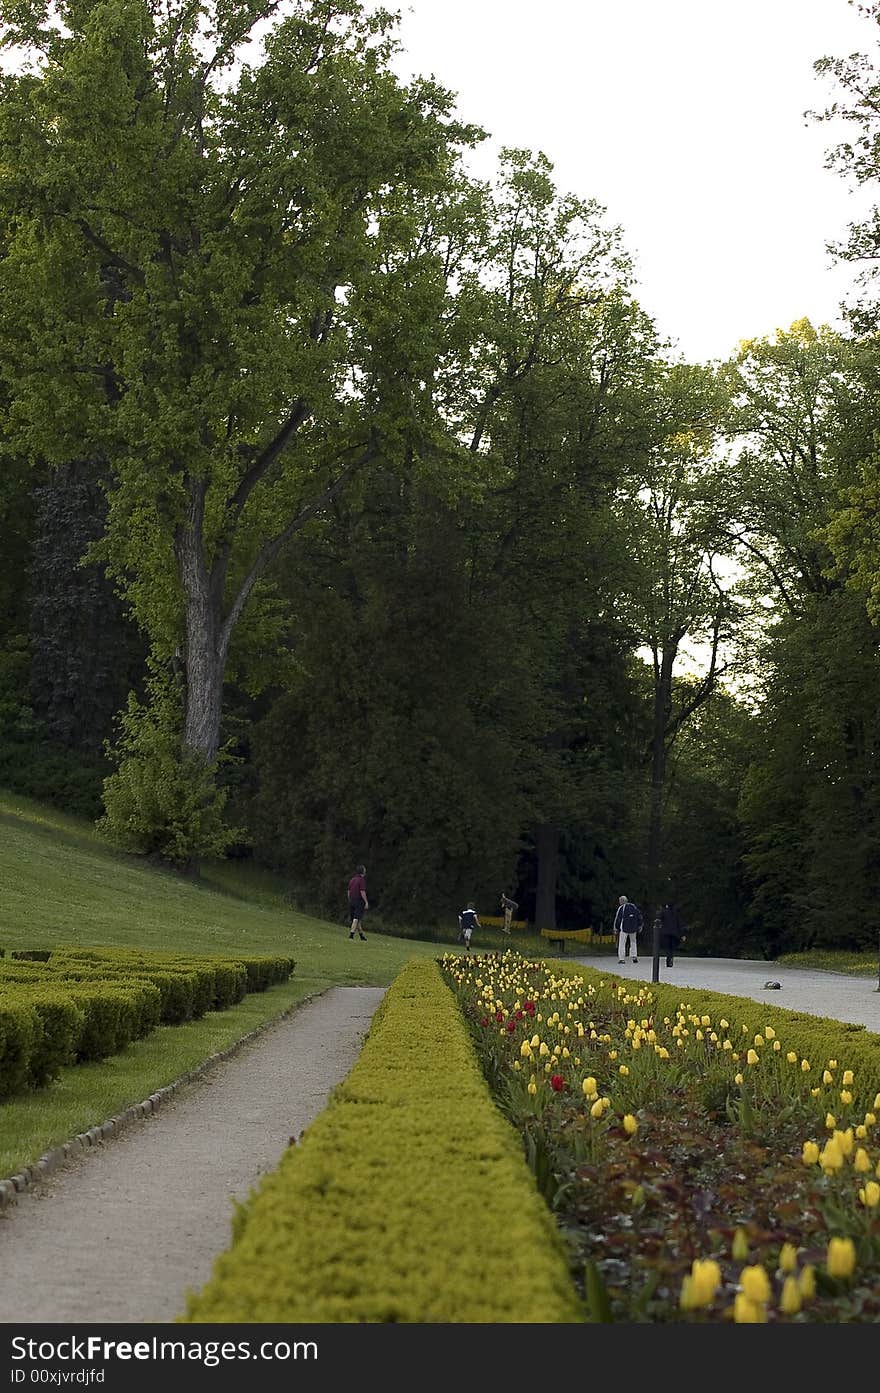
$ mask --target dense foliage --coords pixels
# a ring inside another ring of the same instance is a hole
[[[598,203],[559,190],[545,156],[506,148],[490,181],[471,178],[465,156],[484,134],[455,116],[454,96],[432,81],[396,78],[394,17],[347,0],[188,4],[181,0],[101,0],[91,5],[0,0],[6,45],[17,55],[0,84],[0,782],[95,817],[121,847],[189,869],[218,850],[254,856],[286,873],[296,902],[342,916],[347,876],[363,860],[382,920],[425,932],[472,899],[491,914],[504,888],[539,926],[607,927],[621,891],[649,908],[667,895],[682,906],[692,948],[725,953],[871,945],[878,861],[876,751],[880,705],[876,555],[876,411],[880,382],[875,310],[866,291],[844,335],[800,321],[769,339],[744,341],[726,365],[678,362],[639,304],[623,239]],[[871,59],[819,61],[843,93],[835,109],[861,132],[836,158],[866,186],[878,178]],[[871,264],[877,221],[856,227],[842,254]]]

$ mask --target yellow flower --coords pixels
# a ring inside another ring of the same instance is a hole
[[[853,1129],[850,1127],[843,1131],[835,1130],[834,1137],[838,1144],[844,1157],[849,1156],[853,1150],[854,1142]]]
[[[772,1026],[765,1026],[764,1030],[764,1034],[767,1039],[774,1040],[776,1032]]]
[[[802,1059],[801,1064],[801,1070],[806,1073],[810,1071],[810,1062],[806,1059]]]
[[[523,1041],[520,1052],[522,1057],[529,1058],[532,1052],[531,1047],[528,1041]]]
[[[637,1185],[633,1192],[632,1191],[631,1201],[634,1206],[641,1206],[645,1200],[645,1193],[643,1185]]]
[[[759,1303],[768,1302],[771,1292],[770,1284],[766,1270],[761,1265],[752,1265],[743,1269],[740,1275],[740,1287],[749,1300]]]
[[[870,1127],[876,1125],[876,1115],[872,1112],[866,1112],[864,1122],[866,1127]]]
[[[550,1051],[546,1043],[547,1042],[541,1042],[539,1050],[539,1056],[544,1057],[550,1054]]]
[[[744,1259],[748,1256],[748,1241],[745,1232],[742,1228],[738,1228],[735,1233],[732,1245],[732,1257],[736,1260],[740,1261]]]
[[[871,1163],[868,1155],[864,1148],[860,1147],[856,1150],[853,1160],[853,1166],[856,1171],[860,1173],[865,1173],[871,1170]]]
[[[836,1059],[830,1059],[828,1062],[828,1067],[833,1070],[837,1068],[838,1064]]]
[[[725,1038],[723,1042],[723,1049],[732,1051],[732,1044],[729,1038]]]
[[[838,1278],[847,1278],[851,1276],[855,1268],[855,1248],[851,1239],[833,1237],[829,1240],[826,1259],[826,1268],[829,1275]]]
[[[836,1118],[830,1112],[826,1114],[825,1125],[829,1130],[836,1128]]]
[[[818,1097],[821,1091],[822,1090],[817,1087],[810,1090],[810,1097]]]
[[[785,1273],[790,1274],[795,1272],[797,1268],[797,1250],[793,1244],[787,1242],[782,1245],[779,1257],[779,1270]]]
[[[808,1165],[818,1163],[819,1155],[819,1147],[814,1141],[805,1141],[803,1144],[802,1159],[804,1164]]]
[[[613,1061],[618,1058],[618,1052],[615,1048],[615,1050],[610,1050],[608,1056],[609,1060]]]
[[[541,1042],[539,1037],[536,1032],[533,1036],[530,1042],[532,1048],[538,1048]]]
[[[691,1274],[683,1279],[680,1301],[683,1310],[695,1309],[710,1305],[721,1283],[721,1275],[719,1265],[713,1260],[704,1260],[694,1259]]]
[[[737,1073],[734,1077],[734,1082],[738,1085],[742,1085],[744,1081],[744,1077],[741,1073]]]
[[[783,1314],[794,1315],[802,1308],[802,1296],[797,1278],[793,1276],[787,1276],[784,1282],[780,1302],[780,1309]]]
[[[588,1096],[597,1094],[597,1082],[595,1078],[589,1075],[583,1082],[582,1087],[584,1094]]]
[[[839,1095],[841,1101],[846,1107],[852,1103],[852,1095],[850,1091],[846,1090],[842,1090]]]
[[[625,1077],[629,1075],[629,1071],[628,1066],[624,1065],[619,1065],[619,1074]]]
[[[808,1265],[801,1271],[799,1282],[801,1296],[803,1300],[810,1300],[815,1294],[815,1270],[812,1265]]]
[[[842,1083],[845,1087],[854,1085],[854,1075],[852,1070],[845,1070],[842,1077]]]
[[[736,1295],[734,1305],[734,1322],[739,1323],[765,1323],[767,1319],[766,1310],[764,1306],[749,1299],[743,1291]]]
[[[747,1062],[750,1066],[759,1063],[759,1056],[755,1050],[750,1048],[747,1054]]]
[[[774,1039],[773,1044],[773,1048],[774,1052],[781,1052],[781,1044],[778,1039]]]
[[[592,1105],[590,1111],[590,1115],[595,1119],[600,1119],[604,1112],[604,1107],[601,1099],[597,1099]]]
[[[855,1128],[855,1135],[858,1139],[862,1140],[867,1138],[867,1128],[861,1124]]]
[[[729,1029],[729,1024],[727,1020],[722,1018],[719,1023],[720,1029]]]
[[[634,1135],[638,1129],[638,1123],[635,1117],[631,1114],[626,1114],[623,1119],[623,1126],[628,1136]]]
[[[826,1069],[823,1073],[823,1083],[827,1085],[833,1083],[833,1077],[831,1073]]]
[[[704,1027],[708,1027],[711,1023],[711,1019],[709,1015],[702,1015],[700,1019],[700,1024]]]
[[[826,1174],[839,1169],[843,1166],[844,1160],[843,1154],[837,1142],[831,1137],[823,1148],[819,1158],[819,1163]]]
[[[864,1206],[870,1208],[876,1208],[880,1202],[880,1184],[873,1180],[866,1183],[864,1188],[859,1190],[859,1199]]]
[[[875,1096],[875,1098],[872,1105],[872,1109],[876,1110],[880,1110],[880,1091]]]
[[[797,1063],[797,1054],[793,1051],[789,1051],[786,1056],[787,1062],[792,1063]]]
[[[763,1036],[760,1034],[756,1034],[754,1038],[754,1043],[755,1047],[759,1048],[763,1046],[765,1042]]]
[[[531,1080],[528,1086],[528,1093],[533,1096],[537,1093],[537,1086],[534,1080]]]

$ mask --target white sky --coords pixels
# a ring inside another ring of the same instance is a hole
[[[843,178],[824,169],[824,154],[836,136],[830,125],[804,121],[803,111],[827,106],[833,89],[814,75],[811,64],[821,56],[877,51],[878,29],[844,0],[502,0],[407,0],[401,0],[404,55],[397,63],[401,74],[428,73],[459,94],[458,113],[492,134],[470,165],[475,175],[489,177],[502,144],[541,150],[552,160],[560,189],[603,202],[636,262],[640,302],[684,356],[692,360],[727,357],[742,338],[766,334],[803,316],[840,327],[838,307],[854,284],[854,267],[833,267],[824,245],[839,238],[866,198],[850,193]]]

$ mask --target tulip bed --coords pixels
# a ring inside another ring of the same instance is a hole
[[[521,1133],[527,1161],[569,1244],[573,1274],[593,1321],[880,1322],[880,1038],[850,1027],[733,998],[658,986],[625,984],[587,969],[567,971],[511,953],[481,958],[444,957],[441,968],[463,1011],[496,1102]]]

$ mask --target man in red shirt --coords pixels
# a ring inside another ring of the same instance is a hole
[[[349,938],[353,940],[356,930],[361,940],[366,941],[362,929],[362,917],[365,910],[369,907],[366,888],[365,875],[365,866],[359,865],[348,885],[348,896],[351,925]]]

